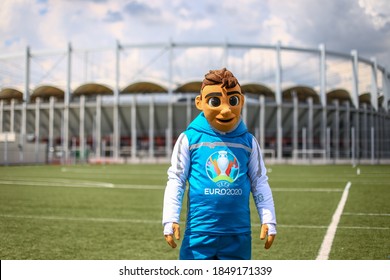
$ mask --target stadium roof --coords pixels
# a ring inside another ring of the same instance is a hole
[[[15,99],[19,101],[23,101],[23,93],[20,91],[16,89],[10,88],[5,88],[0,91],[0,100],[4,100],[9,101],[13,99]]]
[[[125,94],[130,93],[167,93],[168,91],[167,89],[160,85],[156,83],[150,82],[136,82],[125,87],[125,88],[120,92]]]
[[[36,98],[48,99],[52,96],[56,97],[58,99],[63,100],[64,98],[64,90],[61,89],[57,87],[53,86],[45,85],[47,86],[40,86],[36,88],[33,92],[30,97],[31,98],[31,102],[35,102]]]
[[[202,82],[203,81],[193,81],[191,82],[190,82],[183,84],[176,89],[175,88],[174,92],[179,93],[199,93],[201,88]]]
[[[367,92],[365,93],[364,93],[360,95],[359,96],[359,103],[364,103],[371,104],[371,94]]]
[[[327,94],[327,102],[330,102],[334,100],[345,101],[349,101],[351,104],[352,100],[350,94],[347,90],[343,89],[336,89],[329,91]]]
[[[262,84],[250,83],[246,84],[241,85],[242,91],[245,93],[243,94],[249,93],[253,94],[264,95],[268,97],[275,97],[275,95],[272,89]]]
[[[307,96],[308,97],[313,97],[314,104],[315,103],[319,103],[320,101],[319,95],[317,93],[313,88],[306,86],[292,86],[287,88],[282,91],[282,95],[284,100],[288,100],[292,99],[292,92],[296,92],[299,101],[306,101]]]
[[[77,96],[84,95],[111,95],[113,94],[113,90],[108,87],[108,86],[100,84],[94,83],[90,83],[79,86],[73,93],[73,95]]]

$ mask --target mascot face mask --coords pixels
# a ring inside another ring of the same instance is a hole
[[[201,92],[201,95],[197,96],[195,102],[198,109],[204,112],[205,117],[211,126],[222,132],[230,132],[236,127],[240,120],[241,111],[244,103],[244,97],[242,93],[239,84],[237,84],[233,87],[228,88],[219,83],[214,85],[205,85]]]

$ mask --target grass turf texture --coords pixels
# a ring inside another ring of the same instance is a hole
[[[167,177],[167,165],[81,165],[77,166],[36,166],[0,167],[0,259],[70,259],[74,260],[89,259],[177,259],[179,250],[173,250],[166,244],[162,234],[161,220],[163,195]],[[352,185],[336,234],[329,259],[390,259],[390,166],[299,166],[269,165],[269,178],[275,201],[278,224],[278,234],[270,250],[263,250],[264,242],[259,240],[260,223],[252,200],[251,205],[252,213],[253,259],[309,260],[315,259],[348,180]],[[184,201],[182,217],[184,221],[186,208]],[[182,221],[182,234],[186,224]]]

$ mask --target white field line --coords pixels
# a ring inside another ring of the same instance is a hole
[[[278,224],[277,227],[279,227],[284,228],[282,227],[291,228],[310,229],[323,229],[328,228],[327,226],[323,226],[307,225],[283,225]],[[370,227],[352,226],[339,226],[338,229],[354,229],[373,230],[390,230],[390,227]]]
[[[100,169],[95,169],[91,170],[85,169],[72,169],[63,167],[62,169],[61,167],[61,172],[66,173],[74,173],[90,175],[90,174],[99,176],[100,175],[110,176],[111,175],[165,175],[166,173],[158,171],[142,170],[131,170],[131,169],[124,171],[118,171],[108,170],[104,168]]]
[[[348,182],[345,188],[340,201],[336,210],[334,214],[333,215],[332,220],[329,226],[325,236],[321,245],[319,253],[317,257],[317,260],[327,260],[329,257],[329,255],[339,222],[346,202],[348,197],[350,186],[351,188],[351,182]]]
[[[130,219],[126,219],[108,218],[104,218],[82,217],[70,217],[50,216],[46,216],[24,215],[14,215],[0,214],[0,217],[5,218],[13,218],[28,219],[49,220],[75,221],[90,222],[107,222],[128,223],[133,223],[152,224],[161,223],[161,221],[156,220],[152,220]]]
[[[272,192],[342,192],[343,190],[344,189],[334,188],[271,188]]]
[[[108,188],[114,188],[114,184],[101,182],[85,181],[61,180],[56,179],[54,180],[41,181],[21,180],[16,180],[12,179],[14,180],[2,180],[1,179],[0,184],[11,185],[33,186],[43,186],[64,187],[87,187]]]
[[[390,216],[390,213],[356,213],[348,212],[344,212],[343,215],[349,215],[354,216],[352,215],[361,216]]]
[[[387,186],[389,185],[388,181],[378,182],[369,181],[365,182],[359,182],[359,185],[383,185]]]
[[[150,190],[157,189],[155,190],[161,189],[160,190],[165,188],[165,186],[149,185],[137,185],[115,184],[102,182],[86,181],[61,180],[60,180],[57,179],[53,180],[38,181],[16,180],[0,180],[0,184],[10,185],[31,186],[46,186],[61,187],[84,188],[111,188],[134,189],[141,189]]]
[[[69,217],[51,216],[29,215],[0,214],[0,218],[25,219],[47,220],[64,221],[71,221],[94,222],[103,222],[120,223],[143,224],[161,224],[160,220],[131,219],[109,218],[85,217]],[[296,225],[278,224],[278,228],[285,228],[308,229],[326,229],[328,226],[308,225]],[[346,226],[337,228],[341,229],[350,229],[373,230],[390,230],[390,227],[363,227]],[[255,227],[260,227],[260,224],[251,224]],[[181,223],[185,224],[185,221],[181,221]]]

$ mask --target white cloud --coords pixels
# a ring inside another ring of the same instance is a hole
[[[195,80],[202,80],[205,73],[209,70],[222,68],[226,62],[224,58],[224,48],[214,48],[196,47],[194,48],[187,48],[180,51],[175,52],[174,57],[175,72],[174,75],[174,82],[179,84]]]
[[[251,44],[275,44],[279,41],[284,45],[316,48],[319,43],[325,43],[328,49],[348,53],[352,49],[357,49],[360,55],[368,58],[376,56],[380,65],[390,66],[390,7],[387,0],[361,0],[357,1],[341,0],[326,1],[298,0],[291,1],[269,0],[230,0],[220,2],[208,0],[194,1],[174,0],[170,1],[152,0],[132,0],[124,1],[114,0],[100,1],[96,0],[50,1],[22,0],[1,0],[0,5],[0,52],[4,53],[24,50],[28,44],[33,50],[52,49],[65,49],[69,41],[76,48],[115,47],[116,38],[123,44],[167,42],[171,39],[178,42],[244,43]],[[251,51],[246,53],[240,53],[230,58],[229,64],[249,79],[257,77],[266,77],[275,62],[274,57],[269,58],[255,51],[256,55],[251,55]],[[193,71],[193,75],[203,75],[204,69],[217,66],[219,59],[204,60],[212,51],[191,49],[184,53],[176,52],[175,61],[190,64],[186,69],[196,66],[201,70]],[[161,61],[157,73],[151,73],[153,77],[166,79],[165,69]],[[288,66],[296,63],[296,58],[284,57],[283,64]],[[254,67],[259,63],[263,65]]]
[[[365,13],[370,16],[373,23],[376,28],[379,29],[385,27],[386,24],[390,24],[390,5],[389,1],[385,0],[378,0],[374,1],[366,0],[359,0],[359,6],[363,8]]]
[[[264,22],[264,36],[270,43],[275,44],[280,41],[283,45],[293,45],[294,43],[294,39],[293,35],[289,32],[288,31],[288,27],[286,21],[279,17],[273,16],[272,16]]]

